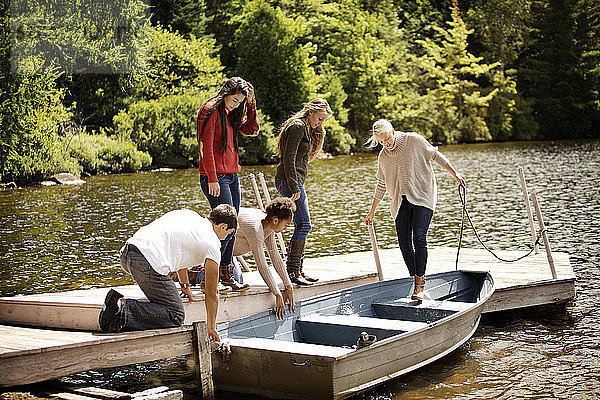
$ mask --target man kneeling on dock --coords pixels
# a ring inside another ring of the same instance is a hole
[[[107,295],[99,316],[99,327],[104,332],[115,332],[174,327],[182,325],[185,317],[183,303],[174,282],[168,275],[172,272],[177,272],[182,292],[193,302],[193,295],[190,289],[187,271],[191,266],[205,264],[205,301],[208,334],[211,339],[219,341],[219,336],[216,330],[216,319],[218,307],[218,283],[221,241],[237,227],[237,213],[231,205],[222,204],[212,210],[208,218],[201,217],[198,213],[186,209],[171,211],[140,229],[127,241],[121,251],[120,263],[123,269],[132,275],[150,302],[125,299],[120,293],[111,289]]]

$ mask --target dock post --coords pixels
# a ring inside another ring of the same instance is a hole
[[[557,276],[549,242],[546,232],[546,228],[543,219],[541,211],[535,193],[531,194],[533,204],[535,209],[538,222],[541,233],[543,239],[547,257],[551,271],[553,279],[557,279]]]
[[[260,194],[256,180],[255,174],[251,173],[249,174],[251,181],[252,187],[259,207],[263,212],[265,209]]]
[[[523,167],[519,167],[518,170],[522,189],[524,197],[525,205],[529,222],[531,233],[532,238],[532,242],[534,246],[535,254],[539,254],[539,247],[536,243],[537,237],[534,224],[533,217],[529,201],[529,196],[524,175],[522,168]]]
[[[384,279],[381,265],[379,256],[377,243],[374,228],[374,223],[369,223],[371,224],[367,224],[370,236],[371,243],[373,250],[374,257],[377,269],[379,282],[384,280]]]
[[[201,387],[202,393],[202,398],[205,400],[214,400],[214,386],[212,376],[212,367],[210,345],[205,321],[197,321],[193,323],[194,352],[197,370],[197,377]]]
[[[259,179],[265,198],[265,200],[267,203],[271,201],[270,195],[264,178],[264,174],[260,171],[258,174]],[[283,257],[285,258],[286,254],[286,249],[282,234],[283,233],[279,232],[275,234],[277,238]]]

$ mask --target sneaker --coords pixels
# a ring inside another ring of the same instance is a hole
[[[237,292],[243,292],[251,288],[249,284],[241,284],[236,281],[233,279],[229,281],[224,281],[223,284],[231,288],[232,291]]]
[[[113,324],[115,317],[121,318],[121,314],[119,305],[120,299],[125,297],[113,289],[111,289],[107,294],[104,301],[101,311],[99,315],[99,326],[102,332],[112,332],[111,327]]]
[[[218,282],[218,293],[221,294],[226,294],[231,292],[233,290],[228,286],[223,285],[221,282]],[[200,284],[201,291],[204,293],[205,291],[205,282],[203,279]]]
[[[220,294],[224,294],[229,293],[232,291],[232,288],[228,286],[223,285],[220,281],[218,284],[218,291]]]

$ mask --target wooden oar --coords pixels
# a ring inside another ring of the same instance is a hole
[[[377,269],[379,281],[383,281],[384,279],[380,261],[377,244],[375,232],[373,223],[369,223],[371,224],[367,224],[370,236],[371,243],[373,250],[374,257]]]

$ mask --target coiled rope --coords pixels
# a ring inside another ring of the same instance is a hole
[[[500,257],[483,242],[467,210],[466,189],[464,185],[460,184],[458,187],[459,196],[462,204],[462,210],[461,223],[457,253],[456,258],[455,269],[458,270],[459,253],[461,248],[465,222],[465,215],[476,236],[480,244],[497,259],[503,262],[516,262],[532,254],[538,244],[539,244],[543,234],[547,229],[547,228],[541,231],[531,249],[526,254],[514,259],[505,259]]]

